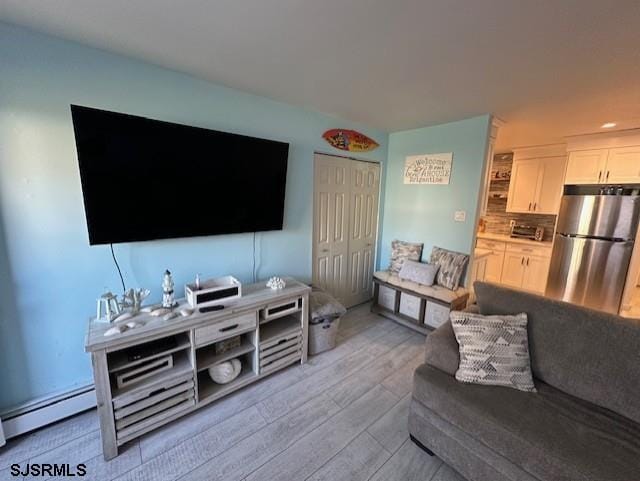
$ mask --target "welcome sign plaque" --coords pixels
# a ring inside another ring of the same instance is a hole
[[[453,152],[448,153],[424,154],[419,155],[407,156],[405,160],[404,177],[404,184],[449,184],[452,165]]]

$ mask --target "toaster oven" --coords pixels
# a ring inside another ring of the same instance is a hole
[[[544,236],[544,228],[542,227],[525,225],[521,224],[515,224],[511,226],[510,237],[514,238],[518,238],[527,239],[538,241],[542,241]]]

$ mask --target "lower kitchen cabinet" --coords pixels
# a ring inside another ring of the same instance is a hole
[[[546,287],[550,263],[550,257],[526,256],[525,269],[523,278],[522,289],[542,294],[544,294]]]
[[[486,281],[541,294],[545,292],[552,248],[548,245],[527,244],[505,241],[497,241],[478,238],[476,248],[492,250],[487,260],[485,279]]]
[[[523,255],[515,253],[506,253],[504,258],[502,274],[501,275],[501,283],[505,285],[518,288],[522,288],[525,270],[524,259]]]

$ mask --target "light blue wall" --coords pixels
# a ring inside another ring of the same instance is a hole
[[[89,359],[82,349],[87,318],[95,311],[95,300],[105,287],[119,292],[119,283],[107,246],[89,247],[84,215],[69,104],[79,104],[171,121],[290,142],[284,231],[258,234],[258,270],[260,278],[283,273],[308,281],[311,275],[312,183],[312,152],[333,150],[320,137],[325,130],[338,127],[358,129],[381,144],[377,150],[361,157],[383,161],[387,151],[387,133],[219,86],[179,73],[0,23],[0,410],[16,403],[92,381]],[[153,288],[153,299],[158,299],[162,271],[170,267],[179,287],[199,272],[206,276],[233,274],[246,282],[252,278],[252,235],[245,234],[116,245],[127,285]],[[186,199],[171,199],[177,210],[186,205]]]
[[[436,246],[467,253],[471,251],[477,205],[487,144],[490,115],[483,116],[431,127],[393,133],[389,137],[389,149],[387,165],[384,211],[379,267],[384,268],[388,267],[391,240],[396,239],[424,243],[423,260],[428,260],[432,247]],[[404,157],[411,155],[453,152],[452,172],[449,185],[403,185]],[[454,222],[455,210],[466,210],[466,222]]]

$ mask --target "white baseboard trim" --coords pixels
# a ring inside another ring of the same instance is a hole
[[[3,413],[0,427],[0,431],[4,430],[4,436],[0,435],[0,447],[4,438],[8,439],[31,431],[65,418],[96,407],[96,398],[93,384],[85,387],[15,408],[9,412]]]

